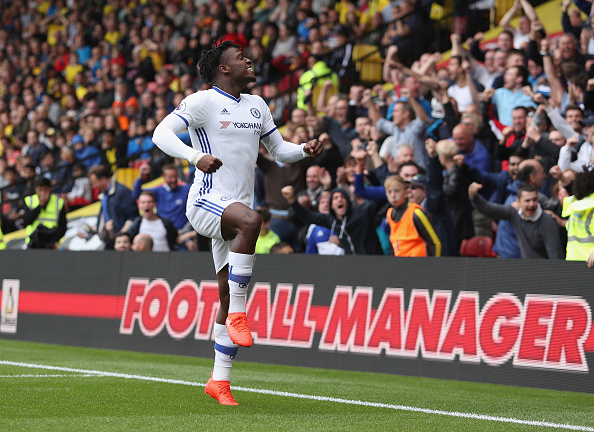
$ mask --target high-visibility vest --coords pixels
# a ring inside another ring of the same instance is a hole
[[[398,222],[394,221],[391,216],[393,209],[389,208],[386,215],[390,228],[390,239],[394,252],[394,256],[409,257],[427,257],[427,252],[425,242],[420,236],[414,224],[413,215],[415,210],[422,207],[415,203],[409,202],[407,209],[401,218]]]
[[[568,233],[568,240],[566,254],[566,260],[586,261],[589,256],[594,250],[594,194],[577,201],[574,195],[564,199],[563,206],[563,217],[569,217],[566,226]]]
[[[2,250],[6,249],[6,243],[4,241],[3,236],[3,232],[1,226],[0,227],[0,250]]]
[[[325,81],[330,80],[334,83],[334,89],[329,95],[334,93],[338,89],[339,81],[335,72],[331,69],[323,61],[319,61],[314,64],[312,68],[303,73],[299,81],[299,86],[297,90],[297,107],[306,110],[308,109],[307,104],[305,101],[305,90],[313,90],[312,98],[315,106],[319,92],[314,91],[317,89],[321,89]]]
[[[36,220],[26,227],[27,240],[27,244],[29,243],[31,235],[40,224],[41,224],[50,229],[58,226],[59,222],[59,216],[64,204],[64,200],[51,193],[48,203],[45,208],[41,211]],[[25,203],[30,210],[34,209],[39,206],[39,198],[37,194],[25,198]]]

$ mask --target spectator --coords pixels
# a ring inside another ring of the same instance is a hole
[[[285,242],[279,242],[271,247],[270,252],[272,254],[292,254],[295,252],[294,251],[290,244],[289,244]]]
[[[157,212],[163,217],[171,220],[177,230],[182,230],[187,226],[188,222],[185,212],[185,208],[190,185],[184,183],[180,181],[176,167],[172,164],[165,164],[162,168],[162,173],[164,185],[144,190],[150,190],[155,195],[157,207]],[[142,164],[139,169],[139,174],[134,183],[133,190],[133,196],[136,200],[140,196],[142,185],[148,181],[151,167],[147,164]]]
[[[132,243],[131,250],[134,251],[153,251],[153,239],[147,234],[142,233],[135,236]]]
[[[130,251],[132,244],[132,236],[127,232],[121,232],[115,235],[114,242],[114,251]]]
[[[323,214],[309,210],[300,205],[296,199],[293,186],[285,186],[281,192],[298,217],[306,223],[319,225],[329,228],[333,231],[337,232],[341,247],[345,250],[345,254],[366,254],[370,255],[381,254],[381,248],[375,230],[373,219],[376,207],[374,203],[367,203],[353,207],[348,193],[341,189],[336,189],[332,192],[330,214]]]
[[[96,231],[105,244],[106,249],[113,249],[115,233],[126,230],[123,228],[138,216],[138,208],[130,190],[122,184],[115,181],[112,177],[112,173],[108,166],[98,165],[93,167],[89,170],[88,175],[92,187],[100,192],[101,206],[98,217],[98,221]]]
[[[331,255],[344,255],[345,253],[344,249],[340,246],[340,240],[336,232],[326,227],[314,224],[310,224],[306,236],[306,254]],[[319,213],[324,214],[330,214],[330,198],[331,194],[329,191],[325,191],[320,195],[318,209]]]
[[[269,254],[272,247],[276,244],[281,242],[281,241],[277,234],[270,230],[270,223],[271,215],[269,211],[266,207],[260,207],[255,210],[260,214],[262,220],[262,224],[256,245],[255,254]]]
[[[410,144],[414,147],[415,160],[422,168],[426,167],[426,152],[424,143],[425,137],[424,132],[428,124],[428,116],[419,103],[413,98],[409,98],[408,102],[402,101],[398,101],[395,106],[392,115],[392,121],[382,118],[373,101],[370,90],[365,90],[363,98],[363,104],[368,108],[372,123],[376,127],[378,131],[388,135],[394,136],[394,142],[393,149],[397,149],[401,144],[406,143]],[[407,98],[410,94],[408,89],[402,89],[402,95]]]
[[[498,121],[505,126],[512,126],[512,121],[511,115],[513,109],[517,107],[522,106],[529,108],[536,108],[535,104],[529,96],[525,95],[522,91],[522,87],[527,84],[528,72],[524,66],[513,66],[506,71],[504,78],[504,87],[496,90],[488,89],[481,94],[484,101],[490,101],[496,108]]]
[[[72,169],[73,181],[70,188],[66,193],[64,198],[69,211],[73,211],[88,205],[92,202],[93,194],[90,181],[86,175],[86,170],[84,164],[80,163],[75,163]]]
[[[137,217],[126,231],[134,237],[139,234],[149,234],[153,241],[153,251],[160,252],[168,252],[174,250],[176,243],[178,234],[171,220],[167,219],[156,213],[156,203],[155,194],[150,191],[142,191],[138,199],[138,205],[141,215]]]
[[[473,183],[469,186],[468,193],[474,206],[481,212],[492,218],[508,220],[513,226],[518,238],[522,258],[564,259],[557,225],[554,219],[544,212],[538,201],[538,193],[535,187],[531,185],[525,185],[518,188],[517,203],[519,209],[509,206],[489,203],[477,193],[483,185]]]
[[[406,257],[441,256],[441,243],[430,222],[430,218],[421,206],[413,202],[409,202],[407,198],[407,184],[400,176],[392,176],[387,178],[384,184],[388,201],[391,207],[387,210],[384,227],[390,234],[390,239],[395,256]]]
[[[568,234],[567,252],[566,257],[567,260],[586,261],[588,268],[594,268],[594,245],[590,234],[592,231],[592,212],[594,209],[594,171],[591,167],[576,174],[572,187],[574,194],[563,201],[563,217],[569,217],[566,226]]]

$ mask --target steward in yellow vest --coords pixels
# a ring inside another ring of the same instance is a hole
[[[563,204],[563,217],[569,217],[566,226],[568,234],[568,240],[566,252],[566,260],[587,261],[589,257],[594,251],[594,193],[593,193],[579,200],[575,195],[565,198]]]
[[[6,249],[6,244],[3,238],[3,236],[2,225],[0,221],[0,250],[2,250]]]
[[[59,240],[64,236],[67,228],[66,212],[63,199],[51,193],[51,182],[47,179],[42,177],[36,181],[35,190],[36,194],[25,198],[26,212],[24,218],[26,226],[27,242],[28,248],[43,248],[54,249]]]

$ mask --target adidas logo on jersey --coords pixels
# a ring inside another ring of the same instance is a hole
[[[221,112],[220,114],[223,115],[230,115],[230,114],[225,107]]]

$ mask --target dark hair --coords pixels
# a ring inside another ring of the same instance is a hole
[[[575,179],[572,186],[575,197],[580,200],[588,196],[594,192],[594,167],[588,166],[583,166],[584,171],[576,174]]]
[[[241,49],[241,47],[230,40],[226,40],[223,35],[218,41],[213,44],[210,50],[204,51],[198,63],[200,75],[205,82],[209,84],[213,84],[219,67],[221,63],[221,57],[227,49],[235,47]]]
[[[150,190],[143,190],[140,194],[139,196],[145,195],[151,197],[154,202],[156,202],[156,197],[154,192]]]
[[[526,183],[524,184],[518,188],[517,192],[517,196],[520,197],[523,192],[537,192],[537,189],[533,185]]]
[[[132,242],[132,235],[128,232],[118,232],[114,237],[114,239],[116,239],[120,237],[127,237],[129,240],[131,244]]]
[[[451,56],[450,61],[453,59],[456,59],[458,62],[459,68],[461,65],[463,60],[462,56],[456,55],[455,56]]]
[[[531,163],[525,163],[518,171],[517,176],[517,180],[521,181],[520,182],[528,184],[530,182],[530,178],[533,174],[537,173],[536,172],[535,164]],[[537,160],[535,160],[536,163],[541,163]]]
[[[112,173],[111,168],[105,165],[95,165],[90,168],[88,172],[88,176],[94,175],[98,178],[96,179],[110,178],[112,177]]]
[[[522,86],[526,85],[528,81],[527,82],[529,74],[529,73],[526,67],[522,65],[517,65],[512,67],[516,69],[518,75],[522,78]]]
[[[42,187],[50,187],[51,189],[51,182],[48,178],[44,177],[40,177],[36,179],[35,184],[35,188]]]

